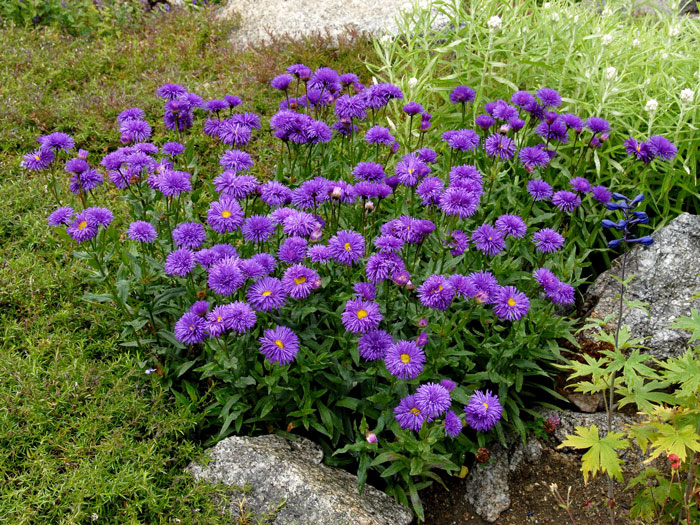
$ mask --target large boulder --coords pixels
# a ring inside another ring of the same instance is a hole
[[[230,437],[220,442],[208,452],[212,460],[205,465],[191,464],[186,469],[198,480],[224,484],[238,488],[249,487],[244,495],[248,508],[259,514],[273,514],[275,525],[408,525],[414,516],[410,510],[398,504],[391,497],[366,484],[361,495],[357,492],[357,477],[343,470],[322,464],[323,452],[317,445],[303,438],[291,441],[276,435],[267,435],[256,437]],[[235,513],[240,506],[234,503],[242,497],[234,495],[232,503],[225,508]]]
[[[636,246],[628,253],[626,276],[635,276],[629,283],[625,296],[629,301],[640,301],[648,304],[648,312],[638,308],[631,309],[624,305],[622,311],[622,322],[630,327],[633,337],[645,338],[646,353],[659,360],[678,356],[685,351],[689,338],[689,332],[668,329],[669,325],[679,316],[689,315],[691,307],[700,309],[700,298],[692,299],[700,290],[700,216],[684,213],[653,234],[654,242],[650,247]],[[586,293],[584,304],[585,316],[601,319],[618,312],[620,285],[616,277],[620,277],[622,256],[613,261],[611,269],[600,275]],[[581,344],[592,344],[591,335],[584,332],[579,337]],[[612,331],[617,320],[613,320],[607,328]]]

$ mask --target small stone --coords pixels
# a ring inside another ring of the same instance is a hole
[[[477,463],[468,475],[466,485],[466,499],[473,506],[476,513],[487,521],[492,522],[496,521],[502,512],[508,509],[510,505],[510,498],[508,482],[509,465],[507,452],[500,446],[496,446],[491,451],[491,460],[487,463]]]

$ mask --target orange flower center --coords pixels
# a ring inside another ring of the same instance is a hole
[[[409,363],[411,359],[409,354],[404,353],[400,355],[400,359],[402,363],[407,364]]]
[[[224,218],[229,218],[231,216],[231,212],[228,210],[224,210],[223,212],[222,210],[221,216]]]
[[[78,228],[80,230],[85,229],[87,226],[87,221],[84,220],[79,223]]]
[[[295,278],[294,277],[294,282],[298,285],[302,284],[306,282],[306,277],[302,276],[301,277]]]
[[[361,309],[357,311],[357,318],[360,319],[367,317],[368,313],[366,310],[362,309]]]
[[[280,349],[284,349],[284,343],[279,339],[278,338],[275,342],[275,343]]]
[[[513,307],[516,305],[516,301],[512,298],[509,298],[507,302],[508,306]]]
[[[261,295],[264,297],[270,296],[272,292],[268,290],[264,291],[263,291]]]

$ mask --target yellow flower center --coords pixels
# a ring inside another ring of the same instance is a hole
[[[217,316],[217,322],[221,322],[222,318],[221,316]]]
[[[486,239],[490,241],[492,240],[492,237],[490,236]]]
[[[504,147],[502,143],[499,143],[498,146],[499,149],[502,149]]]
[[[420,415],[421,412],[420,411],[418,408],[415,407],[410,409],[410,413],[416,416]]]
[[[35,155],[34,159],[38,161],[40,160],[40,156],[39,155]]]
[[[347,241],[344,245],[344,249],[347,251],[351,251],[351,246]]]
[[[443,290],[443,286],[441,285],[439,285],[438,290],[438,291],[442,291]]]
[[[224,210],[223,212],[222,210],[221,216],[224,218],[229,218],[231,216],[231,212],[228,210]]]
[[[413,174],[415,170],[412,168],[410,168],[407,170],[409,174]]]
[[[264,291],[263,291],[261,295],[264,297],[270,296],[272,292],[268,290]]]
[[[641,151],[641,145],[639,145],[636,147],[636,151],[639,152]]]
[[[516,301],[512,298],[509,298],[507,302],[508,306],[513,307],[516,305]]]
[[[275,343],[280,349],[284,349],[284,343],[279,339],[278,338],[275,342]]]
[[[190,331],[192,331],[196,328],[195,327],[194,325],[190,325],[189,328]]]
[[[404,353],[400,355],[400,359],[402,363],[407,364],[409,363],[411,359],[409,354]]]
[[[357,311],[357,318],[360,319],[367,317],[368,313],[366,310],[362,309],[361,309]]]
[[[481,404],[486,408],[484,409],[488,409],[489,408],[488,403],[484,402]]]
[[[300,276],[302,277],[294,278],[294,282],[298,285],[302,284],[306,282],[306,278],[304,276]]]
[[[83,221],[79,223],[78,228],[80,230],[85,229],[87,226],[87,221],[83,220]]]

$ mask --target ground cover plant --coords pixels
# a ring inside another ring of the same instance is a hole
[[[120,109],[134,103],[135,93],[151,92],[168,79],[188,79],[202,92],[236,85],[252,111],[270,112],[266,98],[272,90],[256,75],[293,60],[332,61],[357,69],[371,51],[366,40],[358,37],[330,48],[323,37],[240,52],[225,42],[231,24],[215,23],[207,12],[174,12],[153,25],[140,26],[101,38],[71,37],[53,27],[32,29],[7,24],[0,28],[0,40],[13,43],[0,57],[3,78],[0,93],[6,104],[0,123],[0,242],[3,258],[0,268],[0,347],[4,352],[0,371],[0,443],[5,452],[0,463],[0,515],[14,523],[92,522],[94,513],[99,523],[230,522],[211,501],[226,494],[222,488],[196,484],[181,471],[202,452],[201,413],[176,403],[171,393],[160,388],[158,378],[144,374],[143,355],[118,345],[118,333],[113,330],[123,320],[115,308],[101,308],[80,299],[85,291],[95,291],[84,266],[74,263],[43,218],[48,191],[45,178],[30,176],[19,165],[17,154],[29,147],[37,135],[59,127],[88,145],[95,156],[119,144],[113,126]],[[121,208],[116,195],[104,194],[117,214]],[[272,141],[260,141],[260,155],[266,155]],[[244,508],[244,515],[252,523],[265,516],[253,516]],[[246,494],[233,495],[243,501]]]
[[[156,122],[139,107],[126,108],[114,123],[124,145],[99,159],[100,171],[90,165],[90,152],[79,148],[71,136],[58,131],[38,138],[38,148],[22,157],[24,168],[46,174],[57,207],[48,220],[93,270],[93,278],[106,292],[85,294],[86,301],[115,304],[125,318],[121,344],[152,355],[152,369],[181,401],[206,405],[203,412],[219,428],[217,439],[233,432],[289,432],[302,428],[320,442],[337,464],[356,463],[360,488],[372,469],[387,482],[386,490],[423,517],[418,491],[439,478],[435,471],[458,472],[466,456],[486,444],[485,433],[494,427],[500,441],[505,441],[501,420],[525,437],[523,418],[540,392],[556,395],[550,387],[552,366],[560,358],[557,340],[570,337],[568,320],[552,315],[555,305],[572,305],[582,269],[587,252],[561,235],[584,227],[585,218],[600,216],[602,205],[613,206],[609,190],[582,177],[564,178],[550,166],[576,158],[572,174],[609,137],[610,123],[598,116],[558,115],[563,97],[551,87],[513,93],[512,105],[500,99],[487,104],[487,114],[476,120],[481,129],[435,129],[431,116],[417,101],[402,101],[396,137],[385,126],[387,109],[405,96],[394,84],[363,85],[356,74],[295,64],[270,82],[280,93],[279,111],[264,123],[256,113],[241,110],[242,98],[224,93],[208,101],[178,84],[163,84],[156,93],[163,101],[160,145],[150,142]],[[644,143],[631,138],[625,143],[630,158],[653,169],[677,156],[674,144],[656,134]],[[255,163],[245,149],[269,133],[284,144],[269,181],[249,174]],[[100,204],[106,180],[122,192],[129,214],[121,219]],[[477,95],[471,87],[455,86],[449,98],[464,114]],[[648,243],[649,237],[626,237],[628,243]],[[499,131],[487,131],[498,119]]]
[[[582,3],[565,1],[541,2],[529,0],[512,5],[490,0],[477,4],[448,0],[434,2],[435,11],[407,12],[399,22],[402,38],[385,37],[374,42],[380,62],[367,65],[380,81],[392,82],[406,91],[409,96],[429,103],[434,116],[454,125],[463,120],[459,108],[448,103],[449,94],[456,83],[476,87],[477,97],[467,116],[470,126],[476,126],[476,118],[483,113],[487,98],[508,100],[513,92],[538,86],[553,87],[563,95],[562,112],[603,115],[611,122],[611,140],[589,152],[585,172],[569,173],[572,164],[564,161],[559,168],[568,176],[587,175],[602,184],[626,187],[633,184],[636,191],[646,194],[653,225],[663,224],[682,211],[698,212],[697,178],[699,169],[700,69],[697,58],[697,42],[700,37],[700,26],[695,19],[670,13],[636,16],[629,2],[606,2],[604,11],[597,11]],[[620,160],[624,155],[624,140],[630,136],[643,140],[653,134],[663,134],[676,144],[680,153],[676,161],[660,169],[631,174]],[[450,22],[441,30],[430,29],[439,13]],[[594,246],[605,247],[605,240],[601,235]]]

